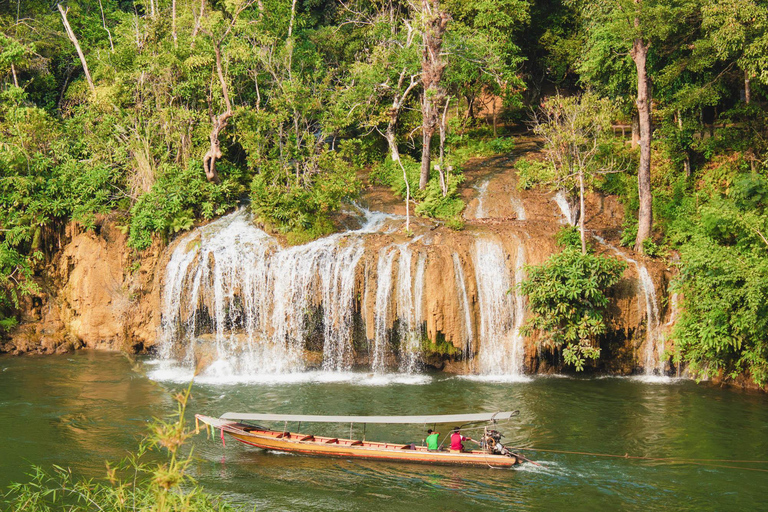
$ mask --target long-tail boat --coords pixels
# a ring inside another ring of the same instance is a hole
[[[460,465],[494,467],[510,467],[520,463],[524,458],[509,451],[500,441],[502,434],[493,428],[498,421],[507,420],[519,411],[488,413],[448,415],[407,416],[335,416],[271,414],[227,413],[218,418],[197,414],[196,420],[219,430],[223,442],[225,433],[241,442],[262,449],[307,455],[447,465]],[[433,451],[424,446],[371,441],[365,439],[365,424],[414,424],[429,425],[446,424],[461,425],[474,424],[488,421],[489,426],[485,426],[477,450],[453,450],[441,448]],[[301,423],[327,423],[350,424],[350,438],[323,436],[301,431]],[[353,424],[363,425],[363,434],[360,439],[355,439],[352,434]],[[253,422],[281,422],[283,428],[268,428]],[[288,423],[299,423],[295,431],[289,430]]]

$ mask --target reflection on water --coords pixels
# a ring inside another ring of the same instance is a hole
[[[443,467],[315,458],[260,451],[231,441],[223,448],[218,437],[196,436],[194,476],[207,488],[249,508],[275,510],[638,510],[758,510],[764,508],[768,473],[675,462],[596,457],[556,452],[573,451],[653,457],[768,460],[768,398],[764,395],[718,389],[679,380],[654,382],[632,379],[531,378],[508,382],[493,382],[434,374],[421,376],[419,382],[401,381],[398,376],[380,376],[380,383],[367,374],[348,373],[344,379],[328,380],[321,372],[278,380],[250,382],[196,382],[189,411],[217,415],[228,411],[321,414],[441,414],[476,411],[519,410],[521,414],[500,428],[509,446],[555,450],[522,452],[535,461],[513,470]],[[0,485],[23,479],[30,463],[70,465],[86,476],[103,477],[105,459],[117,460],[135,447],[150,417],[172,413],[175,408],[169,394],[182,388],[183,379],[164,379],[157,385],[141,372],[158,377],[156,365],[135,364],[116,354],[80,353],[65,357],[0,357],[0,427],[5,436],[0,448]],[[422,444],[427,425],[368,425],[365,438]],[[322,434],[349,435],[349,425],[302,425],[302,430]],[[741,465],[768,470],[768,465]],[[436,426],[445,436],[449,426]],[[355,435],[361,435],[362,426],[355,426]]]

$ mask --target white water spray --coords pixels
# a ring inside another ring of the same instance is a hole
[[[475,275],[477,283],[480,314],[480,338],[482,342],[478,360],[480,373],[487,375],[505,375],[518,376],[522,374],[523,345],[519,332],[524,311],[524,304],[521,297],[517,296],[515,282],[510,281],[503,248],[497,240],[489,238],[477,239],[474,246]],[[516,274],[521,271],[525,260],[523,250],[519,247]]]

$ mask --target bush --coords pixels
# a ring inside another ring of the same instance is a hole
[[[566,235],[561,238],[569,244],[562,252],[552,255],[543,265],[526,267],[527,278],[519,284],[520,292],[528,296],[531,315],[522,329],[523,335],[530,336],[536,331],[540,332],[538,343],[553,349],[563,347],[563,354],[566,364],[573,364],[578,372],[583,370],[586,359],[597,359],[601,352],[596,343],[597,336],[605,332],[606,326],[603,318],[608,302],[605,292],[619,280],[626,266],[624,262],[611,258],[581,253],[580,248],[570,245],[572,236]]]
[[[218,164],[222,180],[221,184],[213,184],[206,179],[200,162],[196,161],[186,168],[168,164],[160,170],[156,181],[149,192],[141,196],[131,209],[131,216],[128,245],[141,251],[151,245],[153,234],[158,233],[167,236],[181,231],[190,229],[198,218],[210,219],[223,213],[236,206],[238,197],[242,195],[245,189],[241,182],[242,176],[238,168],[222,163]]]
[[[356,168],[338,152],[326,151],[320,155],[317,173],[296,177],[295,172],[281,168],[276,161],[271,165],[262,167],[251,183],[251,208],[259,218],[279,231],[289,235],[289,241],[300,243],[331,233],[334,228],[328,215],[340,207],[342,199],[357,194],[360,185],[356,175]]]

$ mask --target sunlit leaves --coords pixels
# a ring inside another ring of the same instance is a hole
[[[563,353],[566,363],[574,365],[577,370],[582,370],[587,359],[596,359],[601,352],[597,344],[597,336],[605,332],[606,327],[603,317],[608,301],[605,292],[619,280],[627,264],[613,258],[581,253],[578,248],[570,245],[561,252],[552,256],[543,265],[526,267],[528,276],[520,285],[520,291],[528,297],[531,314],[524,327],[524,334],[530,336],[537,333],[539,343],[550,348],[564,347]]]

